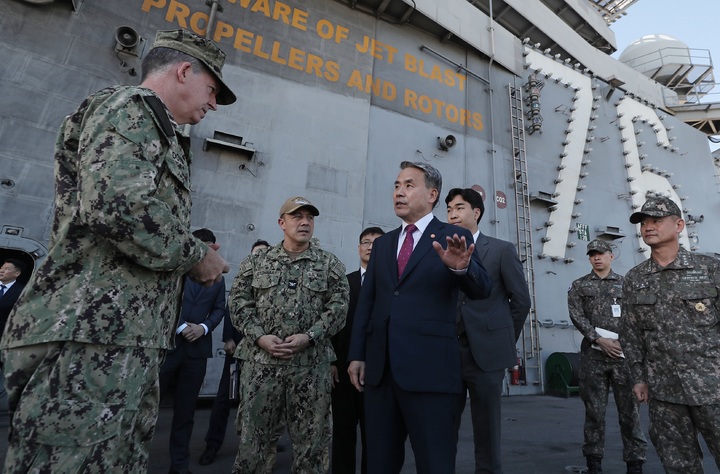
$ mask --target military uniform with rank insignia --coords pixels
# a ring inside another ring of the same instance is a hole
[[[264,473],[275,428],[284,420],[290,434],[294,451],[292,472],[314,473],[327,472],[329,465],[329,444],[331,440],[331,391],[330,364],[336,359],[330,338],[344,327],[349,299],[349,289],[344,266],[336,256],[319,248],[318,240],[312,238],[312,226],[306,222],[302,237],[295,235],[292,228],[285,228],[285,240],[266,251],[253,254],[242,262],[229,296],[230,313],[235,327],[244,334],[234,356],[241,360],[240,379],[240,400],[237,417],[237,426],[240,442],[233,473]],[[287,200],[280,212],[280,222],[296,218],[310,222],[318,213],[317,208],[304,198],[298,197]]]
[[[55,150],[55,211],[48,255],[40,265],[8,321],[1,343],[8,389],[11,426],[4,472],[141,472],[147,469],[148,455],[158,411],[157,377],[164,350],[170,348],[178,317],[183,275],[205,265],[214,280],[229,269],[226,262],[190,232],[190,144],[173,115],[173,95],[163,95],[148,85],[192,60],[204,69],[192,72],[219,87],[217,103],[231,103],[235,98],[218,76],[225,55],[212,43],[187,31],[159,32],[149,58],[158,47],[182,53],[156,63],[140,87],[120,86],[106,88],[88,97],[62,124]],[[189,94],[202,103],[208,92]],[[212,107],[216,98],[208,96]]]
[[[668,198],[651,198],[631,218],[631,223],[641,223],[641,233],[653,252],[651,258],[631,269],[625,279],[623,309],[625,315],[621,338],[637,395],[649,402],[650,436],[667,473],[698,474],[703,472],[702,453],[697,437],[697,431],[702,434],[719,468],[720,452],[720,329],[719,316],[720,261],[713,257],[691,253],[677,244],[678,235],[684,227],[679,207]],[[675,237],[674,251],[667,254],[658,253],[660,244],[651,239],[664,235],[662,225],[669,226]],[[658,262],[664,255],[668,261]]]
[[[628,369],[622,357],[607,354],[600,346],[600,338],[616,339],[621,326],[621,309],[623,277],[611,270],[612,249],[608,243],[596,238],[587,245],[587,253],[595,270],[573,282],[568,292],[568,307],[571,320],[582,335],[579,381],[580,395],[585,405],[585,416],[583,454],[588,460],[589,474],[601,473],[601,461],[604,452],[605,434],[605,416],[609,390],[612,386],[618,412],[623,444],[623,458],[627,464],[629,473],[641,473],[645,458],[647,443],[640,425],[638,402],[633,398]],[[602,275],[597,273],[594,260],[598,253],[606,258],[600,267]]]

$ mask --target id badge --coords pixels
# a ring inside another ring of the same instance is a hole
[[[617,318],[621,317],[621,306],[617,304],[611,304],[612,312],[613,317]]]

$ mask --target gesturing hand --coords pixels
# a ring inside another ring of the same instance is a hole
[[[437,241],[433,241],[433,246],[443,263],[448,267],[455,270],[462,270],[468,267],[475,247],[474,243],[467,247],[465,236],[459,237],[456,233],[452,237],[446,236],[447,248],[443,249],[441,244]]]

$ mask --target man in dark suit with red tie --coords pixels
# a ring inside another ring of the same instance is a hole
[[[367,453],[365,435],[363,394],[355,389],[347,372],[348,354],[354,316],[361,288],[369,261],[374,241],[385,233],[380,227],[368,227],[360,233],[358,251],[360,262],[360,269],[348,274],[347,277],[350,288],[350,298],[345,327],[331,339],[337,358],[331,367],[333,381],[332,402],[333,430],[332,455],[332,474],[354,474],[356,470],[356,458],[357,428],[360,424],[362,450],[361,451],[361,474],[365,474],[367,470]]]
[[[462,361],[463,380],[469,391],[475,450],[476,473],[489,474],[502,474],[501,453],[501,398],[505,369],[515,365],[517,359],[516,342],[521,333],[531,305],[529,291],[523,268],[514,245],[509,242],[486,236],[479,230],[478,225],[485,210],[481,195],[472,188],[455,188],[450,190],[446,198],[448,222],[465,228],[472,232],[475,243],[475,250],[492,279],[492,289],[489,297],[481,300],[470,300],[461,293],[458,308],[458,332]]]
[[[348,371],[354,386],[365,394],[365,416],[368,457],[368,472],[375,474],[398,474],[403,466],[405,439],[410,437],[419,474],[454,474],[457,445],[456,425],[464,399],[459,346],[454,323],[459,289],[472,298],[484,298],[490,293],[491,281],[474,250],[471,233],[463,228],[441,222],[431,214],[441,192],[442,178],[438,170],[426,162],[401,162],[393,194],[395,214],[402,219],[402,226],[375,240],[353,325]]]

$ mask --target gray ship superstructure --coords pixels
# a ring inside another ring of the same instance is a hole
[[[641,41],[620,60],[609,56],[617,49],[611,26],[633,2],[572,0],[214,0],[65,0],[0,2],[1,113],[0,132],[0,257],[19,256],[29,261],[43,258],[48,244],[53,202],[53,148],[58,125],[88,94],[110,84],[139,82],[140,63],[157,30],[186,28],[214,39],[229,54],[223,76],[239,97],[238,103],[213,113],[189,130],[193,143],[193,226],[213,229],[234,272],[257,238],[278,242],[277,209],[288,196],[305,195],[322,209],[315,231],[323,247],[337,254],[350,270],[357,266],[357,237],[363,228],[374,224],[388,230],[399,225],[391,204],[392,186],[401,160],[426,160],[442,171],[445,189],[473,186],[483,194],[487,210],[480,227],[485,234],[514,242],[525,266],[534,305],[518,347],[520,383],[514,386],[508,376],[507,395],[542,393],[546,388],[545,360],[553,353],[578,353],[580,337],[568,318],[565,297],[571,281],[589,271],[584,245],[593,238],[607,239],[615,249],[614,269],[622,274],[650,255],[628,217],[651,194],[669,195],[683,208],[688,225],[680,240],[686,249],[715,255],[719,201],[718,156],[711,154],[708,136],[717,133],[717,104],[702,102],[714,84],[711,58],[670,39],[653,49]],[[219,344],[203,392],[212,394],[224,355]],[[445,221],[444,207],[437,208],[436,216]]]

